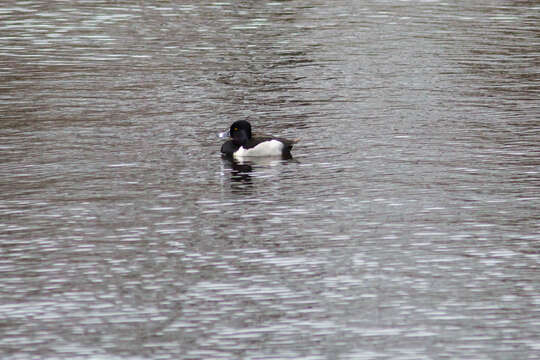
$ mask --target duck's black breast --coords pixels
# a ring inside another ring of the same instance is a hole
[[[239,149],[240,145],[235,144],[232,140],[229,140],[224,143],[221,148],[221,152],[228,155],[232,155],[233,153]]]

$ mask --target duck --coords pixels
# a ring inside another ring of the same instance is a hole
[[[270,136],[256,137],[252,136],[251,124],[245,120],[238,120],[231,125],[229,130],[218,135],[222,138],[230,137],[230,139],[224,143],[221,148],[221,153],[225,156],[231,156],[234,158],[257,157],[275,157],[279,156],[285,159],[292,159],[291,150],[293,145],[298,140],[289,140]]]

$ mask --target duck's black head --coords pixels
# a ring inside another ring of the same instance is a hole
[[[229,134],[235,144],[241,145],[246,144],[248,140],[252,138],[251,126],[249,122],[245,120],[240,120],[233,123],[230,128]]]

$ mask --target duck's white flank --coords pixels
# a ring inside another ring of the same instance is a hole
[[[284,146],[282,142],[275,140],[271,140],[269,141],[265,141],[259,144],[254,147],[249,149],[245,149],[244,147],[240,147],[233,155],[236,157],[248,157],[271,156],[282,156],[283,145]]]

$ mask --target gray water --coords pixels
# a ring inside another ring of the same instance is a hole
[[[0,353],[1,359],[540,359],[540,7],[537,1],[319,1],[70,1],[4,0],[0,6]],[[239,119],[249,119],[256,131],[300,140],[293,150],[294,159],[233,162],[220,158],[217,134]]]

